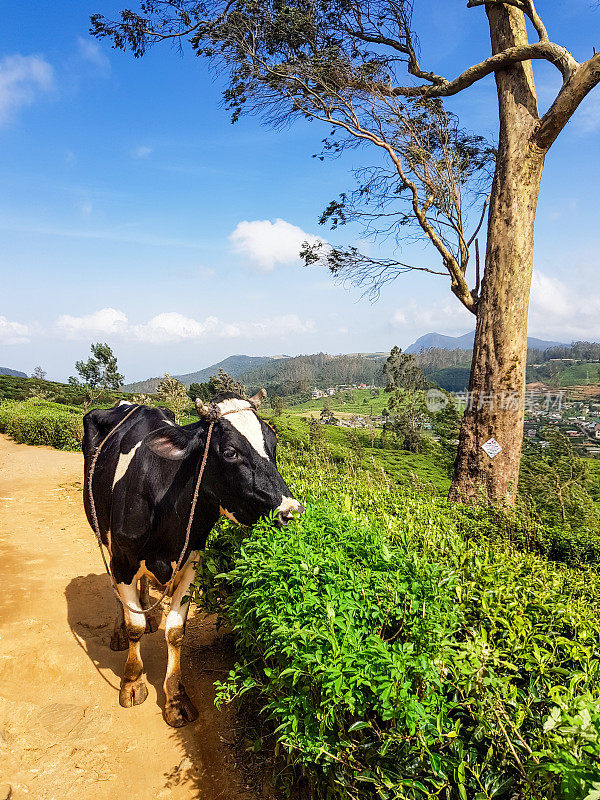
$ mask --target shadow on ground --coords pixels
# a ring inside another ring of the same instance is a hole
[[[231,710],[218,711],[214,704],[214,681],[226,675],[233,663],[233,654],[230,641],[216,632],[214,617],[204,614],[190,615],[182,651],[182,670],[185,687],[199,712],[198,721],[181,729],[171,729],[164,723],[168,737],[180,743],[186,755],[174,770],[164,776],[166,791],[187,782],[193,788],[195,797],[205,800],[250,800],[268,795],[250,790],[246,775],[240,769],[233,746],[235,738],[235,717]],[[114,690],[114,704],[118,706],[118,691],[126,653],[110,651],[109,645],[116,609],[116,602],[108,575],[89,574],[73,578],[65,589],[70,627],[77,644],[83,649],[98,671],[98,680],[105,680]],[[156,689],[156,698],[151,691],[145,703],[157,703],[163,712],[165,700],[162,686],[167,662],[167,650],[163,625],[156,633],[143,635],[141,651],[147,682]],[[136,707],[126,711],[136,715]]]

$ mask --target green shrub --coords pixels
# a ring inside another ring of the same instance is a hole
[[[195,600],[205,608],[221,611],[234,630],[239,663],[218,689],[220,700],[254,698],[273,727],[268,741],[285,754],[293,775],[305,775],[311,798],[458,798],[543,798],[594,800],[600,787],[600,661],[597,638],[600,597],[598,576],[588,568],[569,568],[510,544],[509,533],[521,548],[537,543],[526,539],[529,525],[495,511],[461,508],[430,495],[368,476],[351,478],[333,465],[317,471],[309,458],[283,451],[281,467],[294,493],[308,504],[304,519],[281,531],[261,521],[248,536],[231,524],[224,523],[200,562]]]
[[[7,400],[0,402],[0,430],[18,442],[33,445],[45,445],[64,450],[80,450],[83,433],[83,416],[81,408],[57,404],[41,399],[32,398],[21,402]]]

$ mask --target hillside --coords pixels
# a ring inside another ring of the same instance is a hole
[[[365,383],[369,385],[383,385],[382,370],[386,356],[379,354],[332,355],[321,353],[271,361],[238,376],[248,388],[253,391],[262,387],[266,388],[268,392],[286,396],[304,393],[316,387],[321,388],[343,384]]]
[[[268,356],[255,357],[244,355],[233,355],[217,363],[194,372],[174,376],[186,386],[196,383],[204,383],[221,368],[231,376],[237,378],[243,373],[275,359]],[[162,376],[124,385],[122,391],[149,393],[155,392]]]
[[[420,337],[404,351],[410,354],[416,354],[431,348],[436,348],[448,350],[461,349],[472,349],[474,337],[474,331],[455,337],[447,336],[435,332],[426,334]],[[547,341],[533,337],[528,337],[527,343],[529,349],[535,349],[544,350],[551,347],[569,346],[557,342]]]
[[[26,378],[29,376],[25,373],[20,371],[5,367],[0,367],[0,375],[10,376],[15,377]]]

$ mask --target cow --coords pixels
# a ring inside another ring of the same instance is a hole
[[[221,515],[248,527],[273,511],[278,525],[284,525],[305,509],[292,495],[276,466],[276,434],[255,412],[266,394],[263,390],[249,400],[230,392],[217,395],[209,407],[197,401],[200,420],[190,425],[176,426],[174,414],[166,408],[140,406],[122,400],[108,410],[93,409],[84,416],[84,505],[89,524],[95,528],[87,486],[94,455],[100,443],[105,439],[93,470],[91,488],[101,539],[110,554],[110,566],[120,601],[110,647],[128,651],[118,699],[123,708],[141,704],[148,697],[140,654],[140,640],[144,632],[158,628],[156,621],[141,612],[149,607],[148,580],[167,588],[172,579],[170,608],[164,629],[169,653],[164,686],[166,698],[164,717],[169,726],[180,727],[195,720],[198,714],[181,681],[180,652],[189,605],[187,598],[195,573],[194,566],[210,532]],[[193,497],[205,449],[211,419],[213,426],[187,548],[183,551]],[[172,578],[181,555],[181,569]],[[120,422],[120,427],[106,439]]]

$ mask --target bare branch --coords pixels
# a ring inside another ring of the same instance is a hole
[[[478,64],[471,66],[452,81],[446,81],[442,84],[398,87],[391,87],[379,86],[379,91],[395,96],[414,97],[444,97],[451,96],[469,87],[483,78],[497,71],[504,69],[513,64],[531,60],[546,60],[555,65],[563,77],[563,81],[567,82],[578,67],[578,63],[567,49],[550,42],[539,42],[520,46],[511,47],[486,59]]]
[[[467,247],[471,247],[470,246],[476,238],[482,225],[485,218],[486,209],[490,199],[490,195],[488,195],[484,203],[480,220],[473,234],[467,243]]]
[[[401,275],[410,272],[423,272],[446,277],[448,273],[425,267],[420,267],[407,264],[392,258],[374,258],[363,253],[354,247],[343,249],[333,247],[322,242],[311,244],[304,241],[300,255],[308,266],[320,264],[328,268],[331,273],[341,282],[355,287],[364,289],[363,295],[368,296],[373,302],[378,298],[383,287]]]

